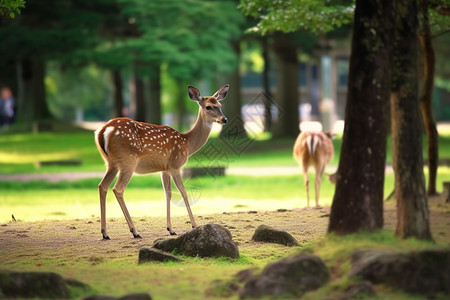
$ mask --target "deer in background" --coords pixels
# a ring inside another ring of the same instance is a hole
[[[307,205],[309,208],[309,181],[307,172],[310,165],[314,166],[315,170],[315,197],[316,207],[319,207],[319,195],[322,176],[326,166],[334,156],[334,149],[331,140],[332,136],[330,133],[312,132],[301,132],[297,138],[293,150],[293,154],[294,158],[299,164],[303,174],[307,197]]]
[[[167,208],[167,229],[172,236],[176,234],[172,227],[170,215],[171,189],[171,180],[172,178],[185,203],[192,227],[197,227],[196,223],[189,204],[187,194],[181,178],[181,169],[186,163],[189,157],[197,151],[205,144],[209,137],[213,123],[226,124],[227,120],[222,111],[220,101],[225,99],[230,85],[225,85],[212,96],[208,97],[202,97],[199,90],[192,86],[187,86],[190,99],[197,102],[199,106],[198,117],[192,129],[185,133],[181,133],[171,127],[138,122],[128,118],[116,118],[111,120],[95,133],[95,141],[98,149],[106,164],[107,170],[105,175],[99,185],[99,191],[101,214],[101,232],[105,240],[110,239],[106,230],[106,220],[105,205],[108,188],[118,173],[118,179],[113,187],[113,191],[122,210],[131,232],[134,238],[141,238],[133,223],[124,201],[124,191],[134,173],[145,174],[156,172],[161,172],[161,177]]]

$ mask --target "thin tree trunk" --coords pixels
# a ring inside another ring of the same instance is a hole
[[[396,235],[402,238],[415,237],[421,239],[432,239],[429,224],[429,215],[423,170],[422,143],[422,133],[418,94],[417,73],[417,40],[416,31],[418,26],[417,15],[417,1],[399,0],[396,3],[396,26],[392,57],[391,115],[393,157],[393,166],[395,174],[395,195],[397,202],[397,220]]]
[[[145,113],[145,106],[144,87],[144,83],[142,79],[135,73],[134,77],[135,91],[135,100],[136,108],[135,119],[138,121],[144,122],[146,120]]]
[[[223,106],[222,107],[224,115],[228,118],[228,124],[224,125],[220,134],[221,139],[227,139],[227,145],[231,147],[233,151],[240,153],[240,148],[236,146],[235,142],[240,141],[244,141],[248,139],[247,133],[244,126],[245,124],[241,114],[242,106],[241,86],[240,77],[239,64],[237,64],[235,70],[227,77],[230,88],[226,99],[222,102]],[[240,41],[236,41],[232,42],[232,46],[238,60],[240,59]]]
[[[438,148],[439,139],[436,124],[432,110],[432,97],[434,82],[435,56],[431,38],[428,10],[428,0],[420,0],[420,7],[422,19],[421,29],[418,37],[420,42],[423,54],[424,83],[420,97],[420,106],[427,137],[428,167],[429,171],[427,195],[433,195],[437,194],[436,187],[436,183],[439,153]]]
[[[118,117],[123,116],[123,84],[120,72],[121,71],[115,70],[111,72],[111,76],[113,84],[113,88],[114,110],[114,117]]]
[[[183,80],[179,79],[176,79],[176,84],[178,88],[178,92],[176,98],[177,117],[178,125],[178,130],[181,131],[185,130],[188,127],[186,119],[187,115],[186,102],[186,85],[185,85]]]
[[[270,66],[269,49],[267,39],[266,37],[263,37],[261,42],[262,48],[262,55],[264,63],[263,76],[263,87],[265,100],[264,103],[264,132],[271,132],[272,122],[271,105],[272,101],[272,97],[270,89]]]
[[[44,82],[45,78],[45,61],[37,56],[32,62],[32,67],[33,77],[32,82],[33,88],[32,86],[33,95],[32,95],[34,102],[34,121],[38,122],[46,119],[50,119],[52,117],[46,101],[46,97],[45,84]]]
[[[298,80],[298,65],[297,50],[287,35],[281,34],[274,40],[274,50],[277,61],[278,68],[277,79],[277,89],[276,98],[282,111],[279,115],[277,123],[273,129],[274,137],[278,138],[283,137],[288,137],[295,138],[299,132],[299,116],[298,107],[299,103]]]
[[[162,120],[161,97],[161,85],[160,64],[155,64],[150,66],[152,70],[152,75],[149,80],[149,99],[147,103],[147,121],[154,124],[162,124]]]
[[[348,85],[347,101],[343,141],[337,176],[336,188],[331,209],[328,233],[348,234],[360,231],[374,231],[383,227],[383,196],[386,150],[387,130],[387,110],[389,95],[389,49],[393,16],[391,0],[375,1],[357,0],[355,13]],[[377,34],[372,34],[375,29]]]

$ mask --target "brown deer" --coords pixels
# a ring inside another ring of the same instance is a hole
[[[303,173],[307,197],[307,205],[309,208],[309,181],[307,172],[310,165],[314,165],[316,175],[315,178],[315,197],[316,207],[319,207],[319,194],[322,176],[326,165],[334,157],[334,149],[331,140],[331,133],[311,132],[301,132],[297,138],[293,150],[294,159],[298,162]]]
[[[165,194],[167,209],[167,229],[171,235],[175,235],[171,222],[170,213],[171,191],[171,178],[172,178],[185,203],[192,227],[197,227],[196,223],[189,204],[186,190],[182,182],[180,169],[185,165],[189,157],[197,151],[205,144],[209,137],[213,123],[226,124],[227,120],[222,111],[220,101],[225,99],[230,85],[225,85],[212,96],[208,97],[202,97],[199,90],[192,86],[188,86],[189,97],[198,103],[199,107],[198,117],[192,129],[185,133],[181,133],[171,127],[138,122],[128,118],[116,118],[111,120],[95,133],[95,140],[99,151],[106,164],[107,170],[105,175],[99,185],[99,190],[101,214],[101,232],[104,239],[110,239],[106,230],[105,204],[108,188],[118,173],[118,179],[114,186],[113,191],[122,210],[131,232],[134,238],[140,238],[125,204],[123,194],[125,189],[134,173],[145,174],[156,172],[161,172],[161,179]]]

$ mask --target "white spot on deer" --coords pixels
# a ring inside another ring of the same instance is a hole
[[[114,130],[115,128],[112,126],[110,126],[106,128],[103,134],[104,138],[104,148],[106,153],[108,153],[108,149],[109,139],[111,134]]]
[[[120,134],[120,131],[118,129],[115,133],[116,136]]]

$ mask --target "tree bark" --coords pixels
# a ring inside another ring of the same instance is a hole
[[[389,95],[389,48],[393,16],[391,0],[374,1],[362,0],[357,0],[354,21],[351,57],[350,64],[344,134],[337,176],[336,188],[331,209],[328,233],[348,234],[360,231],[373,231],[383,228],[383,196],[386,150],[387,128],[387,111]]]
[[[273,136],[276,138],[286,137],[295,138],[299,132],[299,116],[298,107],[299,103],[298,80],[298,66],[297,49],[287,35],[283,34],[279,34],[275,39],[273,48],[274,50],[277,63],[277,88],[276,97],[280,111],[278,120],[273,129]]]
[[[437,194],[436,187],[436,183],[439,155],[438,147],[439,139],[436,124],[432,110],[432,98],[434,83],[435,57],[432,41],[429,21],[428,8],[428,0],[420,0],[420,8],[422,19],[421,29],[418,36],[422,50],[423,56],[423,60],[424,80],[422,90],[420,97],[420,105],[423,121],[427,136],[428,169],[429,169],[428,186],[427,195],[433,195]]]
[[[264,102],[264,132],[270,132],[272,127],[272,118],[271,109],[272,97],[270,89],[270,67],[269,48],[268,43],[266,37],[262,37],[262,43],[261,41],[262,51],[262,55],[264,63],[263,76],[263,83],[264,97],[266,98]]]
[[[118,117],[123,116],[123,84],[120,72],[121,71],[115,70],[111,72],[111,76],[113,85],[113,89],[114,109],[114,117]]]
[[[415,237],[421,239],[432,239],[429,224],[429,215],[423,170],[421,117],[420,119],[417,77],[417,40],[416,31],[418,27],[417,12],[417,1],[398,0],[395,7],[396,17],[396,26],[392,57],[391,110],[392,141],[393,151],[393,165],[395,176],[395,195],[397,202],[397,220],[396,235],[402,238]]]
[[[152,70],[150,79],[149,80],[149,96],[147,104],[147,121],[154,124],[162,124],[162,120],[161,97],[161,84],[160,65],[156,63],[149,66]]]

